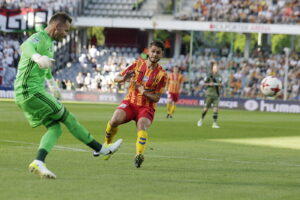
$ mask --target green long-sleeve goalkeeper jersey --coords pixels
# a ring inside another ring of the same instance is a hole
[[[21,57],[18,66],[18,71],[14,85],[15,95],[17,101],[21,101],[26,99],[30,97],[37,92],[45,91],[45,79],[51,79],[52,77],[51,68],[45,69],[41,69],[31,58],[33,54],[39,54],[43,56],[47,56],[52,59],[54,54],[53,45],[53,39],[49,36],[47,32],[43,31],[34,34],[25,41],[21,46]]]

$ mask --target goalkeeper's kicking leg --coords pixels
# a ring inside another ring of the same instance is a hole
[[[56,121],[53,122],[45,126],[48,128],[48,129],[45,135],[42,137],[36,159],[29,166],[29,170],[37,174],[43,178],[50,178],[55,179],[56,175],[48,169],[44,163],[47,155],[53,148],[62,132],[60,124]],[[96,152],[104,156],[112,154],[117,151],[120,146],[122,142],[122,139],[120,139],[113,144],[107,147],[103,146],[94,139],[90,134],[77,120],[73,114],[65,110],[64,115],[63,113],[62,117],[58,120],[65,124],[68,129],[72,134],[76,138],[84,143],[91,148]]]
[[[110,145],[102,145],[94,139],[91,135],[77,120],[73,114],[68,112],[66,114],[67,116],[61,120],[63,122],[74,137],[81,141],[94,150],[94,154],[106,156],[110,156],[115,152],[117,151],[120,146],[122,142],[122,139],[117,140],[116,142]]]

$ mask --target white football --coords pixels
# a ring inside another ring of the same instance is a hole
[[[282,84],[281,80],[277,78],[274,76],[266,76],[262,81],[260,85],[261,92],[266,96],[274,96],[281,92],[282,88]]]

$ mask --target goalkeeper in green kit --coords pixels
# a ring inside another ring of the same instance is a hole
[[[106,155],[111,154],[118,150],[122,142],[122,139],[117,140],[116,142],[109,146],[104,147],[93,138],[90,134],[77,120],[74,115],[65,108],[56,98],[60,98],[60,92],[52,76],[51,68],[54,61],[53,40],[59,41],[67,36],[72,22],[72,20],[67,14],[60,12],[52,16],[45,30],[34,34],[25,41],[21,46],[21,57],[18,66],[18,71],[14,86],[16,103],[20,109],[24,112],[25,116],[32,127],[36,127],[42,125],[48,129],[41,139],[36,158],[29,166],[30,171],[44,178],[56,178],[56,175],[48,169],[45,164],[45,159],[47,155],[52,149],[55,144],[62,133],[61,124],[62,122],[75,138],[79,140],[101,155]],[[48,93],[45,88],[45,81],[52,92],[54,96]]]

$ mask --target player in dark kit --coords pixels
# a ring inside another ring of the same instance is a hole
[[[207,86],[207,88],[205,96],[205,105],[203,109],[202,115],[200,119],[197,124],[198,127],[202,126],[203,122],[203,121],[208,110],[212,105],[213,107],[213,123],[212,128],[219,128],[221,127],[217,124],[218,114],[218,106],[220,99],[220,91],[222,84],[222,78],[219,73],[218,66],[216,62],[212,62],[211,65],[211,71],[205,79],[205,86]]]

